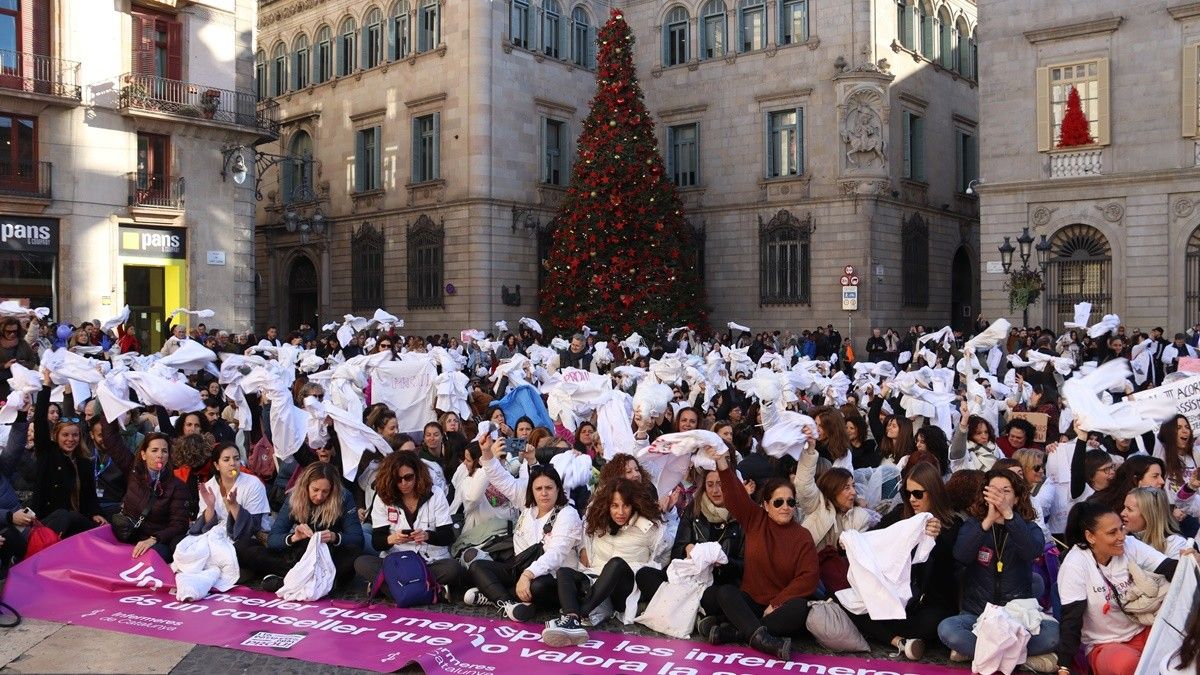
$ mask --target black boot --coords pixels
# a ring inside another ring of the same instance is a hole
[[[790,661],[791,643],[791,638],[780,638],[773,635],[764,627],[759,627],[751,637],[749,641],[749,646],[759,651],[776,657],[784,661]]]
[[[710,625],[707,632],[701,635],[712,645],[721,645],[739,641],[741,636],[738,630],[730,623],[718,621]]]

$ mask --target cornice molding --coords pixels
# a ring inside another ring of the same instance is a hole
[[[1177,21],[1200,17],[1200,2],[1193,2],[1166,8],[1168,13]]]
[[[1042,42],[1067,39],[1097,35],[1105,35],[1114,32],[1123,23],[1123,16],[1114,17],[1027,31],[1022,33],[1029,43],[1036,44]]]

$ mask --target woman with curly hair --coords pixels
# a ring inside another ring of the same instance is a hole
[[[665,535],[662,511],[645,484],[622,477],[614,481],[600,482],[586,513],[579,569],[559,568],[557,578],[561,617],[548,625],[542,635],[543,642],[554,647],[583,644],[589,637],[582,624],[585,617],[594,628],[606,620],[608,612],[601,606],[609,599],[613,609],[628,616],[636,607],[636,600],[630,603],[630,595],[635,589],[635,573],[645,565],[660,566],[666,562],[671,543]]]
[[[1036,516],[1025,480],[1013,471],[1006,469],[992,469],[985,474],[983,487],[962,525],[954,547],[954,557],[964,569],[962,581],[961,614],[944,619],[938,626],[938,634],[942,642],[952,649],[951,659],[969,660],[974,657],[976,642],[973,626],[988,603],[1003,605],[1013,600],[1036,597],[1033,590],[1033,561],[1043,553],[1045,540],[1042,531],[1035,521]],[[1058,624],[1052,620],[1042,620],[1039,633],[1031,638],[1027,647],[1030,666],[1039,672],[1051,671],[1052,654],[1058,642]]]
[[[415,453],[399,451],[391,454],[382,461],[374,481],[375,497],[370,514],[370,521],[373,525],[372,544],[378,555],[363,555],[354,562],[354,568],[360,577],[369,581],[376,579],[387,554],[404,551],[412,551],[420,554],[439,583],[445,587],[459,587],[463,572],[462,567],[450,554],[449,548],[455,537],[449,506],[443,492],[434,488],[429,468]]]
[[[352,495],[341,484],[341,472],[331,464],[315,462],[304,469],[291,492],[288,500],[274,522],[265,548],[256,541],[236,546],[244,578],[264,574],[262,589],[273,593],[283,586],[283,578],[300,559],[307,548],[309,539],[316,537],[327,546],[336,570],[336,582],[343,582],[352,575],[355,561],[362,549],[362,532]]]

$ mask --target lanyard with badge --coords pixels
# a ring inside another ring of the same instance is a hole
[[[1105,602],[1102,608],[1102,614],[1107,615],[1111,610],[1110,600],[1115,600],[1119,609],[1124,613],[1124,607],[1119,594],[1115,586],[1104,573],[1098,562],[1093,557],[1093,561],[1096,565],[1097,570],[1106,585],[1105,596]]]

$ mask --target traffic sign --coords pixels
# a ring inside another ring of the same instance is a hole
[[[844,286],[842,289],[842,309],[846,311],[855,311],[858,307],[858,286]]]
[[[855,269],[853,265],[848,265],[844,267],[844,274],[848,276],[855,274]]]
[[[851,276],[849,285],[854,286],[860,285],[859,284],[860,280],[858,276]]]
[[[840,279],[840,284],[843,286],[847,286],[851,285],[851,278],[847,276],[843,275]]]

